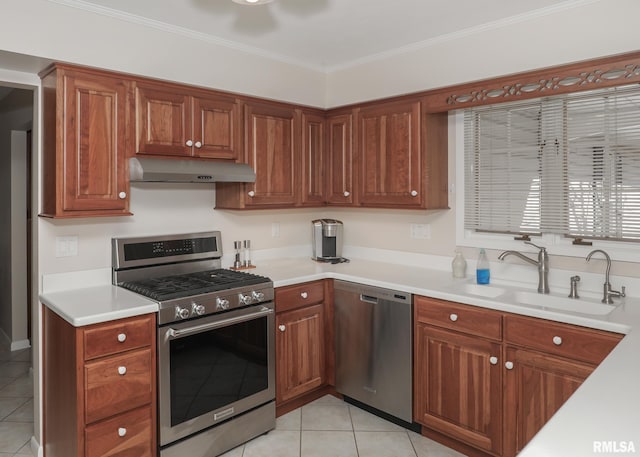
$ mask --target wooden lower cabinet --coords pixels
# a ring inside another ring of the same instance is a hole
[[[43,355],[44,453],[46,457],[95,457],[120,456],[153,457],[157,455],[156,419],[156,373],[155,314],[150,314],[82,327],[74,327],[49,308],[43,306]]]
[[[414,303],[416,316],[414,373],[415,379],[414,414],[415,420],[429,428],[481,450],[500,455],[502,447],[502,368],[500,364],[502,346],[500,342],[467,333],[490,333],[494,330],[496,317],[500,323],[500,315],[491,311],[477,313],[478,309],[443,301],[416,297]],[[458,326],[456,332],[448,329],[453,326]]]
[[[416,330],[417,347],[416,360],[416,377],[421,380],[420,388],[416,390],[415,406],[416,420],[426,426],[478,448],[499,454],[501,450],[502,430],[502,422],[500,418],[502,410],[502,368],[494,360],[498,358],[501,352],[501,344],[419,324]]]
[[[532,438],[578,388],[595,368],[595,366],[550,355],[546,353],[513,347],[507,347],[505,360],[512,363],[513,368],[506,370],[505,379],[505,419],[504,424],[505,440],[504,457],[516,456]]]
[[[278,314],[276,318],[277,335],[276,340],[276,362],[277,370],[276,401],[284,402],[296,397],[321,386],[325,383],[324,357],[324,325],[323,304],[317,304]]]
[[[331,280],[320,280],[275,289],[276,325],[276,402],[279,413],[284,413],[311,400],[314,395],[320,395],[329,385],[334,383],[333,316]]]
[[[423,425],[425,435],[434,431],[442,435],[448,444],[477,455],[515,456],[558,410],[621,339],[622,335],[573,325],[495,311],[479,307],[416,296],[414,300],[415,326],[414,397],[414,420]]]

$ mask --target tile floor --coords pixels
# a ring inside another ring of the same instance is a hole
[[[31,369],[31,349],[10,352],[8,349],[0,348],[0,457],[17,456],[32,456],[30,441],[33,434],[33,383]]]
[[[278,418],[276,425],[276,429],[224,454],[223,457],[423,457],[463,457],[463,455],[411,431],[384,420],[332,396],[328,395]]]

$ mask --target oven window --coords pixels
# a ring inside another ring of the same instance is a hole
[[[267,316],[248,321],[174,340],[170,342],[171,425],[173,426],[213,411],[268,388],[268,379]]]

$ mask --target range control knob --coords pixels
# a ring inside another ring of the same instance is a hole
[[[183,308],[179,306],[175,306],[175,314],[176,318],[185,319],[187,319],[190,315],[190,310],[187,308]]]
[[[216,297],[216,309],[219,310],[226,310],[228,309],[230,304],[228,299],[218,297],[217,299]]]
[[[206,309],[205,310],[205,306],[201,304],[193,303],[192,306],[192,314],[200,316],[204,314]]]
[[[263,292],[257,291],[252,291],[252,298],[258,302],[263,301],[265,296]]]
[[[241,304],[248,305],[252,303],[253,302],[253,298],[251,295],[247,294],[240,293],[238,297]]]

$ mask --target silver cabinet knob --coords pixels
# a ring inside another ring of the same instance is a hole
[[[119,366],[118,369],[118,374],[122,376],[126,374],[127,370],[128,369],[124,366]]]
[[[308,293],[306,292],[301,292],[300,296],[304,299],[308,298]]]
[[[119,333],[117,336],[117,338],[118,342],[122,343],[125,342],[127,337],[125,333]]]
[[[255,192],[253,191],[249,191],[248,194],[249,197],[253,197],[255,196]]]
[[[505,368],[509,370],[511,370],[515,367],[514,366],[513,362],[509,361],[508,361],[506,362],[505,363]]]
[[[451,321],[456,322],[458,319],[458,315],[454,313],[451,313],[449,317]]]
[[[350,192],[348,191],[344,191],[343,193],[344,197],[348,197],[350,194]]]
[[[560,346],[562,343],[562,338],[559,336],[554,336],[552,340],[555,345]]]
[[[495,365],[498,363],[498,358],[494,356],[491,356],[489,359],[490,364]]]
[[[187,140],[186,142],[186,146],[191,147],[193,146],[193,141],[191,140]]]
[[[118,428],[118,436],[120,437],[124,437],[126,435],[127,431],[127,429],[123,427],[119,427],[121,428]]]
[[[279,325],[278,328],[281,332],[284,332],[286,329],[285,325]]]
[[[119,191],[118,197],[121,199],[125,199],[127,197],[127,193],[123,191],[121,191],[120,193]]]
[[[418,195],[418,192],[414,190],[412,190],[410,194],[414,197]]]
[[[196,141],[198,142],[195,142],[195,146],[196,148],[200,148],[202,147],[202,143],[200,141]]]

